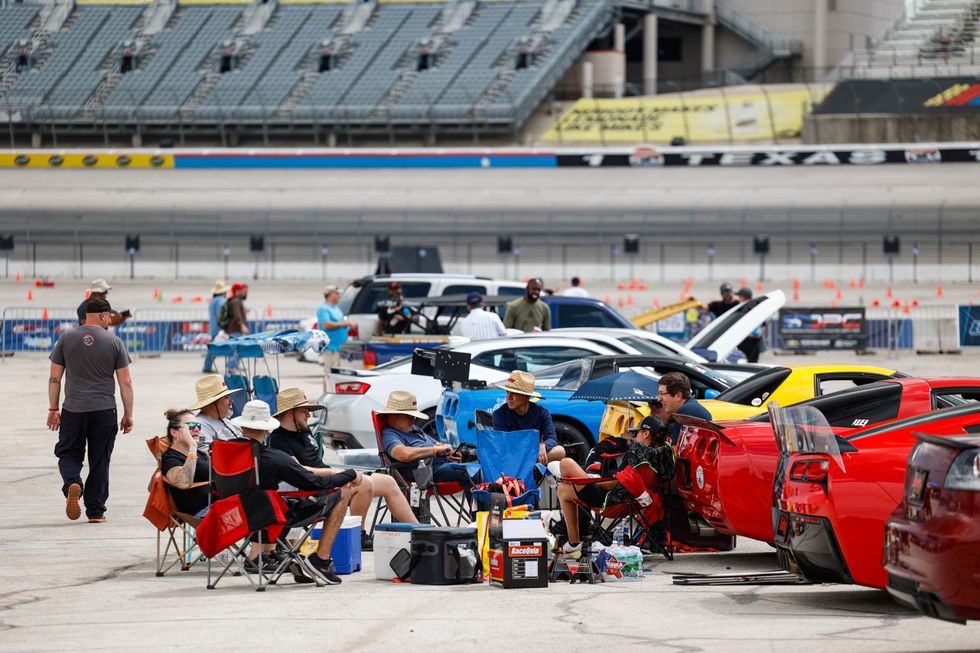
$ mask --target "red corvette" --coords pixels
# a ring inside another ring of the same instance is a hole
[[[954,621],[980,618],[980,436],[977,429],[967,427],[974,435],[955,437],[936,437],[932,435],[918,435],[919,441],[908,460],[903,501],[886,524],[884,545],[888,590],[899,601],[915,607],[928,616]]]
[[[700,515],[719,532],[773,542],[773,525],[771,511],[773,503],[773,484],[779,453],[768,414],[762,414],[748,420],[713,423],[681,416],[683,426],[677,447],[677,477],[678,491],[688,508]],[[965,403],[964,397],[980,398],[980,378],[902,378],[880,381],[814,398],[795,406],[813,406],[823,415],[836,434],[845,437],[862,429]]]
[[[782,566],[815,582],[845,582],[880,588],[886,588],[887,575],[883,567],[883,535],[886,521],[903,498],[907,461],[916,441],[915,432],[925,429],[936,437],[962,435],[980,425],[980,403],[973,402],[853,432],[842,438],[835,435],[819,413],[806,415],[807,408],[791,407],[774,411],[790,417],[774,419],[781,441],[791,443],[784,447],[774,492],[779,494],[775,541]]]

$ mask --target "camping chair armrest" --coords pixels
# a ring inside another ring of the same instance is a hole
[[[306,491],[294,491],[278,492],[279,496],[283,498],[299,498],[314,497],[322,495],[328,495],[339,491],[341,488],[333,488],[328,490]]]
[[[557,479],[560,482],[565,482],[574,485],[579,485],[581,486],[610,481],[616,481],[615,477],[561,477]]]

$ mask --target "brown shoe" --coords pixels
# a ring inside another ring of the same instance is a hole
[[[92,517],[88,518],[88,523],[104,523],[107,521],[105,517],[99,516],[101,517]]]
[[[81,514],[80,501],[79,502],[82,492],[81,484],[73,483],[69,486],[66,501],[66,516],[71,520],[78,520]]]

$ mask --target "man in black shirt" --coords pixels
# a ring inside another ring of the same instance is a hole
[[[721,299],[710,302],[707,309],[713,314],[716,319],[732,308],[740,303],[733,295],[734,290],[732,284],[728,282],[723,282],[720,287]]]
[[[332,493],[326,497],[328,512],[323,522],[321,534],[316,552],[308,556],[308,562],[328,584],[338,584],[342,581],[337,575],[330,554],[332,546],[347,510],[352,490],[359,486],[363,478],[361,474],[353,470],[344,470],[328,476],[318,476],[297,462],[285,452],[264,445],[266,433],[279,428],[280,422],[271,416],[268,404],[260,400],[253,400],[246,404],[240,416],[231,421],[242,430],[244,438],[261,443],[258,472],[260,485],[263,489],[278,490],[281,483],[287,483],[302,491],[317,491],[340,488],[340,492]]]
[[[277,410],[275,416],[281,425],[269,435],[269,447],[285,452],[317,476],[329,476],[337,474],[340,470],[331,468],[321,460],[318,446],[308,423],[312,410],[322,410],[322,406],[310,403],[302,390],[298,388],[285,388],[276,396]],[[392,476],[377,474],[369,477],[365,476],[359,486],[353,490],[350,500],[350,513],[362,518],[361,544],[363,551],[373,551],[373,540],[365,530],[367,512],[374,497],[383,497],[392,515],[393,521],[417,523],[417,519]]]

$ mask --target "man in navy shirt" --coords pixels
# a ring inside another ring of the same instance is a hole
[[[566,458],[565,449],[559,444],[551,416],[548,410],[531,402],[532,397],[542,396],[533,390],[535,380],[533,374],[521,371],[513,371],[505,384],[496,384],[496,386],[506,391],[506,404],[502,405],[493,412],[493,429],[501,431],[511,431],[533,429],[539,431],[541,442],[539,449],[538,462],[545,465],[551,461],[557,461]]]
[[[680,434],[680,424],[672,418],[675,414],[691,416],[706,420],[712,420],[710,413],[693,398],[689,378],[679,372],[670,372],[662,376],[659,382],[659,398],[662,406],[656,414],[667,424],[669,438],[672,445],[676,445]]]
[[[433,457],[433,481],[442,483],[451,482],[459,483],[467,492],[475,486],[465,464],[459,463],[459,456],[452,456],[452,446],[440,442],[425,434],[415,423],[415,418],[428,419],[427,415],[417,410],[417,401],[415,395],[409,392],[401,390],[390,393],[385,408],[377,413],[387,416],[387,424],[382,431],[382,443],[385,453],[394,461],[400,464],[397,471],[409,482],[414,481],[414,470],[418,468],[419,461]]]

